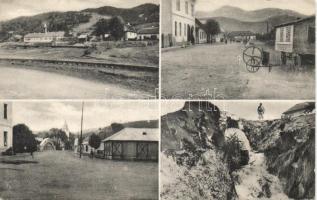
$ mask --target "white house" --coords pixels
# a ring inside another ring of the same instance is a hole
[[[3,102],[1,103],[0,104],[0,153],[3,152],[13,146],[13,139],[12,120],[12,105],[11,103]]]
[[[30,33],[24,36],[24,42],[27,43],[48,43],[62,41],[65,37],[65,32],[61,31],[59,32],[54,32],[36,33]]]
[[[192,39],[195,38],[195,6],[196,0],[162,0],[162,16],[164,16],[161,21],[162,41],[162,47],[166,47],[176,45],[180,45],[185,42],[191,42]]]
[[[137,32],[134,27],[129,24],[128,24],[124,26],[124,34],[125,32],[124,39],[127,40],[136,40],[137,38]]]

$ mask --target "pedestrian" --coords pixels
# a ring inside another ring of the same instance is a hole
[[[92,149],[91,148],[90,155],[91,159],[93,159],[94,155],[94,153]]]
[[[33,151],[30,152],[30,153],[32,157],[33,160],[34,158]]]
[[[263,120],[264,118],[265,108],[264,108],[262,103],[260,103],[257,109],[258,115],[259,120]]]

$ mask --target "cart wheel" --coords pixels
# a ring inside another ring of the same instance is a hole
[[[256,62],[261,64],[262,62],[263,57],[263,53],[261,49],[255,46],[250,46],[246,48],[243,52],[243,61],[246,63],[248,63],[250,59],[252,59],[256,60]]]
[[[246,68],[249,72],[254,73],[258,71],[260,67],[260,62],[259,64],[258,60],[254,59],[251,58],[251,59],[247,61],[246,66]]]

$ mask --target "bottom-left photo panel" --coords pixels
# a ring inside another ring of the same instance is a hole
[[[159,105],[157,101],[30,101],[0,101],[0,199],[28,200],[59,199],[71,200],[138,199],[159,199],[159,194],[159,163]]]

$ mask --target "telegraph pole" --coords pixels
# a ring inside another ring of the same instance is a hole
[[[80,139],[79,138],[80,142],[79,140],[80,146],[80,159],[82,155],[82,135],[83,121],[83,116],[84,106],[84,102],[82,102],[82,109],[81,122],[81,126]]]

